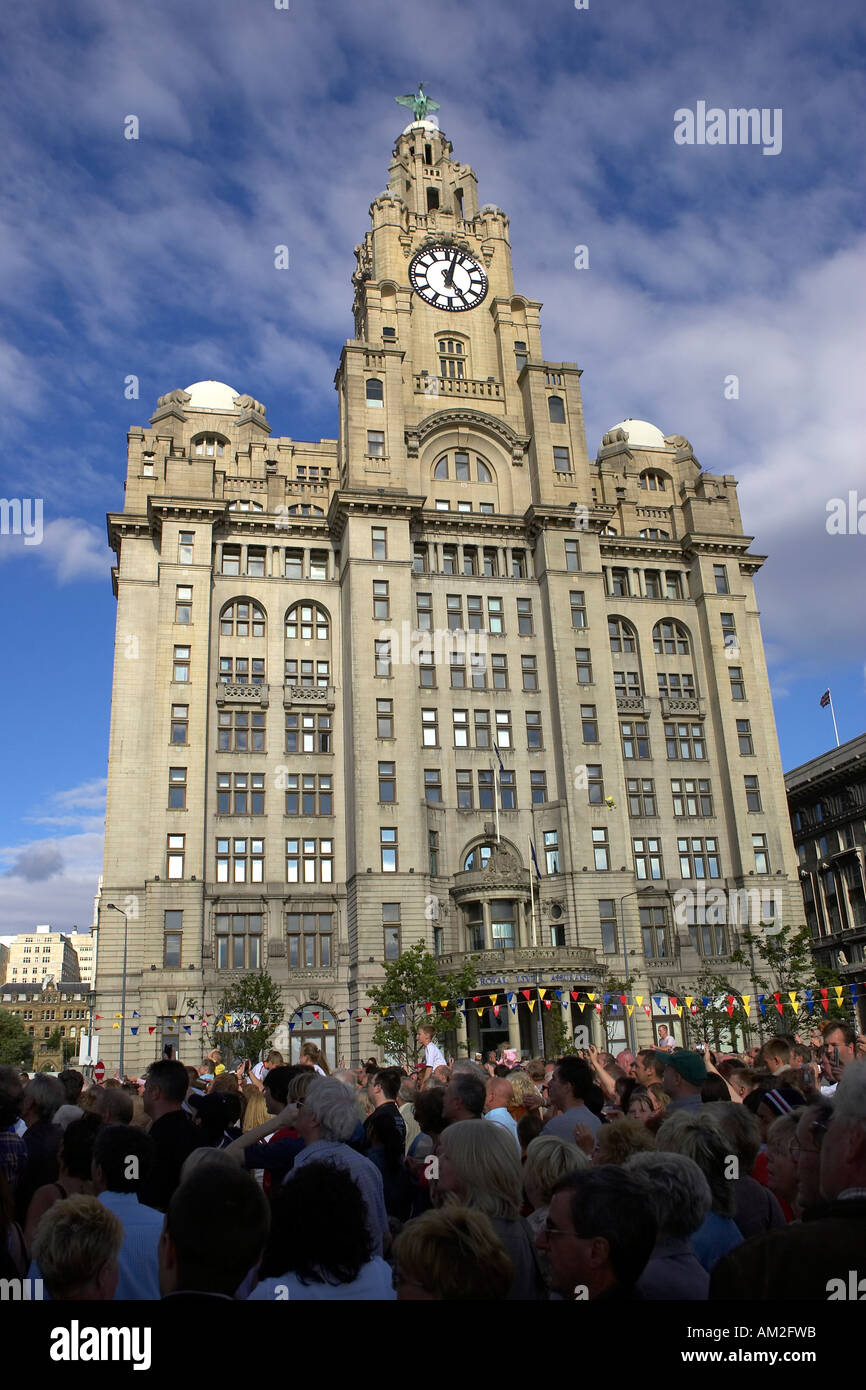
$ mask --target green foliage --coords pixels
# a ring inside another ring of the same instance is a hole
[[[686,1015],[692,1042],[699,1040],[714,1050],[738,1050],[736,1035],[738,1031],[747,1038],[758,1014],[757,1001],[750,1001],[751,1020],[747,1014],[740,992],[725,975],[705,966],[693,985],[683,986],[683,996],[694,997],[698,1005],[698,1013]],[[733,999],[730,1016],[727,1009],[732,995]],[[707,1005],[702,1004],[705,998],[711,1002]]]
[[[812,941],[808,926],[787,926],[771,935],[761,932],[744,932],[743,945],[731,956],[732,961],[749,967],[756,994],[765,994],[766,1017],[763,1021],[767,1032],[794,1032],[795,1028],[817,1026],[831,1018],[851,1020],[851,1011],[843,994],[842,1008],[836,1004],[835,987],[842,982],[833,972],[816,964],[812,952]],[[807,1011],[804,1001],[800,1000],[795,1027],[788,997],[790,991],[801,992],[810,988],[815,998],[812,1014]],[[828,1010],[824,1011],[818,991],[823,987],[828,988]],[[773,996],[779,992],[784,1008],[781,1016],[776,1008]]]
[[[554,997],[550,1010],[543,1010],[546,1015],[543,1020],[545,1050],[544,1054],[546,1058],[554,1059],[577,1051],[574,1044],[573,1035],[566,1024],[564,1014],[559,1001]],[[541,1001],[537,1007],[543,1008]]]
[[[213,1025],[209,1031],[210,1046],[221,1048],[226,1066],[247,1058],[253,1060],[270,1046],[274,1033],[285,1017],[280,988],[265,971],[249,972],[239,981],[224,991],[217,1006]],[[233,1022],[227,1027],[224,1020],[228,1015]],[[240,1020],[241,1027],[233,1026]]]
[[[13,1014],[3,1009],[0,1013],[0,1064],[22,1067],[29,1066],[33,1056],[33,1042],[19,1016]]]
[[[438,974],[435,957],[419,942],[402,953],[399,959],[387,965],[383,982],[367,990],[373,1013],[379,1015],[372,1038],[373,1044],[383,1049],[388,1060],[412,1070],[419,1052],[416,1036],[417,1027],[423,1023],[432,1025],[440,1038],[456,1029],[458,1016],[455,1000],[467,998],[475,988],[476,972],[474,961],[467,962],[460,971],[443,977]],[[398,1016],[382,1017],[382,1010],[393,1008]],[[445,1011],[439,1006],[442,999],[449,1002]],[[431,1004],[430,1012],[425,1006]]]
[[[593,987],[598,996],[596,1001],[602,1003],[601,1011],[595,1015],[600,1021],[605,1037],[605,1050],[609,1050],[614,1041],[614,1033],[615,1025],[624,1022],[626,1040],[630,1035],[627,1010],[621,1001],[620,996],[630,994],[634,981],[630,975],[624,980],[608,968],[599,986]],[[604,995],[608,995],[608,1003],[604,1002]],[[613,1004],[617,1006],[614,1011]]]

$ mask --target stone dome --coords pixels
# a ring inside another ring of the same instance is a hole
[[[628,418],[613,426],[610,432],[622,428],[628,436],[628,442],[631,447],[661,449],[666,448],[665,439],[662,431],[652,424],[644,420]]]
[[[195,410],[200,409],[206,410],[231,411],[237,410],[233,399],[240,394],[235,389],[226,383],[210,379],[197,382],[186,387],[186,392],[191,398],[187,405],[187,409]]]

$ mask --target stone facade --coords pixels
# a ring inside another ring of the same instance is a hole
[[[65,981],[55,985],[13,984],[7,981],[0,990],[0,1009],[19,1017],[33,1041],[34,1051],[30,1067],[34,1071],[50,1070],[59,1072],[64,1065],[77,1066],[81,1033],[87,1033],[91,1005],[92,987],[77,981]],[[60,1042],[58,1046],[48,1045],[56,1039]]]
[[[222,987],[261,962],[281,985],[292,1029],[276,1039],[289,1052],[309,1035],[346,1064],[371,1053],[367,992],[392,956],[421,939],[450,965],[480,950],[479,997],[526,986],[587,990],[627,971],[637,992],[685,993],[707,957],[726,969],[734,930],[709,935],[677,926],[673,894],[706,872],[725,890],[771,883],[783,915],[800,896],[752,576],[762,564],[743,532],[733,477],[703,473],[687,439],[625,420],[587,457],[578,365],[543,360],[538,302],[514,290],[507,215],[477,201],[476,178],[433,123],[415,122],[397,138],[387,190],[373,200],[353,279],[355,336],[344,345],[337,370],[338,438],[309,443],[272,437],[263,404],[218,382],[164,394],[148,427],[130,430],[124,511],[109,516],[117,616],[104,875],[99,914],[98,1010],[108,1018],[120,1009],[124,933],[127,937],[126,1066],[136,1072],[179,1035],[174,1016],[213,1011]],[[469,1013],[470,1051],[505,1039],[534,1052],[537,1022],[522,1001],[517,1013]],[[409,280],[416,255],[433,245],[451,271],[451,288],[426,303]],[[481,303],[458,313],[445,309],[461,261],[488,282]],[[628,1037],[649,1042],[653,1022],[636,1009]],[[180,1054],[196,1061],[196,1028]],[[542,872],[530,883],[532,842]]]
[[[70,934],[52,931],[47,927],[38,927],[32,932],[20,934],[10,942],[7,969],[7,977],[10,981],[34,983],[40,986],[47,977],[52,976],[55,981],[72,981],[80,979],[79,963]]]

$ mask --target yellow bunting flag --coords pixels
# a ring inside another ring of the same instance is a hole
[[[685,1004],[690,1010],[693,1000],[694,996],[685,996]]]
[[[543,1001],[548,989],[543,989],[539,988],[538,993],[540,999]]]
[[[747,1018],[751,1017],[750,1016],[750,1004],[751,996],[741,996],[742,1000],[743,1007],[746,1013]]]
[[[596,997],[595,993],[587,992],[587,997],[590,1002],[594,1002]]]
[[[476,1012],[479,1018],[480,1017],[482,1016],[484,1012],[484,1008],[478,1008],[477,1007]]]
[[[381,1008],[381,1013],[384,1018],[388,1014],[388,1010],[386,1006],[385,1008]]]
[[[536,1000],[529,1000],[527,1001],[531,1014],[533,1011],[535,1006]]]
[[[440,1000],[439,1003],[441,1009],[445,1010],[447,1007],[449,1001],[447,1000]]]
[[[635,1005],[631,1004],[626,1006],[627,1008],[628,1016],[631,1017],[634,1011]]]
[[[112,1025],[113,1030],[114,1029],[118,1029],[120,1028],[120,1024],[116,1022],[115,1021]]]
[[[643,1000],[644,996],[635,995],[635,999],[638,1006],[643,1006]]]
[[[677,1005],[676,1008],[677,1016],[682,1017],[683,1005]]]
[[[495,1006],[499,995],[494,993],[490,995],[491,1004]]]
[[[797,1009],[798,1005],[798,993],[795,991],[789,991],[788,996],[791,1002],[792,1008]]]

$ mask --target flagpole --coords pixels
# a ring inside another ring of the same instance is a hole
[[[536,930],[535,909],[534,890],[533,869],[532,846],[531,836],[529,837],[530,855],[530,865],[529,869],[530,879],[531,905],[531,929],[532,947],[536,948]]]
[[[829,701],[834,728],[837,749],[840,745],[840,743],[833,704],[832,700],[832,696],[828,688]]]
[[[494,779],[494,804],[496,832],[496,842],[500,845],[500,820],[499,803],[498,780],[495,765],[491,762],[491,769]]]

